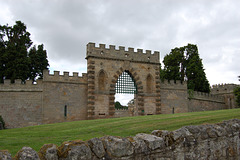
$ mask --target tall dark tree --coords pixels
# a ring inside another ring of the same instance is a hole
[[[4,33],[2,31],[2,26],[0,26],[0,83],[3,83],[4,73],[5,69],[6,57],[6,52],[5,48],[4,39],[3,40],[4,36]]]
[[[30,78],[34,80],[35,80],[36,77],[33,78],[31,73],[33,69],[30,67],[35,65],[36,59],[38,59],[39,68],[40,68],[35,75],[36,76],[42,76],[42,68],[47,69],[48,65],[47,57],[46,56],[46,52],[43,48],[43,44],[42,46],[41,44],[36,52],[40,54],[33,60],[33,58],[30,58],[28,52],[32,44],[32,42],[30,38],[30,34],[27,30],[27,28],[25,24],[20,21],[16,21],[16,24],[13,26],[4,25],[0,25],[0,72],[1,70],[0,77],[0,82],[2,83],[4,78],[5,79],[11,79],[12,84],[16,79],[22,79],[20,80],[24,81]],[[40,65],[44,65],[44,67],[42,66]]]
[[[174,80],[180,80],[182,81],[187,80],[187,85],[189,90],[190,89],[197,91],[205,92],[209,93],[210,91],[210,86],[205,74],[203,66],[202,61],[199,56],[197,45],[189,44],[188,45],[183,47],[172,49],[170,53],[164,57],[163,64],[164,62],[164,68],[162,71],[162,75],[161,79]]]
[[[169,54],[165,56],[163,61],[164,65],[164,70],[162,72],[164,80],[165,79],[177,81],[175,80],[179,80],[183,81],[184,79],[184,74],[181,72],[184,72],[184,61],[183,48],[175,48],[171,50],[170,54]]]
[[[3,28],[3,32],[6,39],[5,44],[5,53],[6,57],[5,68],[5,78],[10,79],[12,83],[16,79],[22,79],[23,81],[27,79],[28,78],[29,70],[28,65],[29,67],[29,60],[27,56],[28,52],[28,48],[30,47],[32,43],[30,37],[30,33],[26,31],[26,27],[21,21],[17,21],[15,25],[13,27],[6,25],[1,28]]]
[[[43,70],[47,69],[47,66],[49,66],[47,58],[47,53],[45,49],[44,51],[44,47],[43,44],[38,46],[38,49],[36,49],[36,46],[32,47],[29,52],[30,64],[30,79],[33,81],[35,81],[36,77],[40,78],[41,80],[43,77]]]
[[[196,45],[188,44],[185,48],[186,58],[185,56],[186,62],[186,73],[188,89],[191,89],[197,91],[210,93],[210,85],[206,77],[206,74],[205,74],[202,62],[202,59],[200,59],[197,46]]]

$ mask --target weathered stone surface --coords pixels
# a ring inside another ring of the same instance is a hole
[[[93,152],[98,158],[102,158],[105,154],[105,150],[102,142],[99,138],[94,138],[90,140],[89,139],[88,144]]]
[[[144,141],[144,140],[135,136],[136,137],[129,138],[131,143],[133,144],[134,148],[134,153],[135,155],[140,154],[148,154],[150,151],[147,146],[147,145]]]
[[[165,142],[165,146],[167,147],[172,145],[174,142],[171,132],[164,130],[155,130],[150,134],[163,138],[164,142]]]
[[[152,135],[141,133],[139,135],[138,133],[135,137],[140,139],[144,140],[144,141],[147,145],[149,149],[153,150],[158,149],[162,149],[166,146],[165,145],[163,138]]]
[[[54,144],[46,144],[44,145],[43,145],[38,153],[41,160],[58,160],[58,156],[59,152],[57,146]]]
[[[65,160],[91,160],[92,158],[92,154],[91,150],[88,145],[84,142],[79,140],[75,141],[64,142],[59,148],[60,156],[60,158],[58,159]]]
[[[38,156],[37,152],[30,147],[23,147],[16,155],[16,160],[40,160],[39,156]]]
[[[123,157],[132,155],[134,152],[133,144],[126,138],[122,138],[110,136],[106,137],[103,137],[102,140],[108,156],[111,157]]]
[[[193,134],[189,132],[187,128],[186,127],[182,127],[184,128],[181,128],[177,130],[172,132],[173,137],[172,135],[174,141],[181,140],[185,137],[189,137],[194,135]]]
[[[0,160],[12,160],[11,154],[6,150],[0,150]]]

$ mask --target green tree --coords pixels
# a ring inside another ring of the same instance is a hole
[[[6,58],[6,52],[5,48],[4,39],[3,40],[4,36],[4,33],[1,32],[3,30],[1,29],[2,27],[1,25],[0,28],[0,83],[3,83],[4,75],[5,68]]]
[[[177,81],[175,80],[179,80],[183,81],[184,79],[184,61],[183,48],[175,48],[171,50],[170,54],[168,54],[165,56],[163,61],[164,65],[164,69],[161,71],[163,75],[162,78],[163,79],[172,80]]]
[[[234,90],[234,94],[236,97],[236,102],[239,108],[240,106],[240,87],[236,87]]]
[[[38,46],[38,49],[36,49],[36,46],[32,47],[29,52],[30,64],[30,73],[31,71],[30,75],[30,79],[34,82],[37,76],[38,77],[41,79],[43,78],[43,70],[47,69],[47,66],[49,66],[47,58],[47,53],[45,49],[44,51],[44,47],[43,44]]]
[[[25,24],[20,21],[16,21],[16,24],[13,26],[4,25],[0,25],[0,72],[1,70],[0,78],[0,82],[2,83],[4,78],[5,79],[11,79],[12,84],[16,79],[22,79],[20,80],[24,81],[30,78],[34,80],[38,76],[42,77],[42,69],[47,69],[48,65],[47,56],[46,57],[46,52],[43,48],[43,45],[40,45],[36,51],[37,56],[33,58],[28,57],[30,56],[28,51],[33,49],[30,48],[32,44],[32,42],[30,38],[30,34],[27,30],[27,28]],[[34,62],[38,62],[38,68],[34,78],[32,72],[34,72],[37,70],[30,67],[37,65]]]
[[[210,85],[206,77],[206,74],[205,74],[202,62],[202,59],[200,59],[197,46],[196,45],[188,44],[189,45],[185,46],[186,60],[186,73],[188,88],[196,91],[205,92],[209,93],[210,91]]]
[[[170,53],[164,57],[163,64],[164,62],[164,68],[162,71],[162,75],[161,79],[174,80],[179,80],[183,81],[186,80],[187,82],[188,89],[190,89],[196,91],[206,92],[209,93],[210,91],[210,86],[205,74],[203,66],[202,61],[199,56],[197,45],[189,44],[188,45],[183,47],[172,49]]]

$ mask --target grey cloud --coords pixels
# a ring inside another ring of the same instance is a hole
[[[165,54],[169,53],[172,48],[178,47],[192,43],[198,45],[201,57],[206,67],[213,67],[236,74],[238,74],[237,68],[238,64],[237,60],[233,57],[231,63],[227,63],[218,67],[218,63],[225,63],[222,59],[227,52],[223,47],[233,49],[235,53],[230,56],[234,56],[239,55],[240,20],[240,13],[237,7],[240,6],[240,1],[236,0],[191,0],[167,0],[169,1],[161,0],[123,0],[119,1],[115,0],[90,0],[86,1],[82,0],[73,0],[69,1],[65,0],[53,1],[44,0],[40,1],[16,0],[11,1],[0,1],[0,3],[6,4],[12,14],[14,20],[22,20],[32,32],[36,41],[44,44],[48,52],[48,56],[51,63],[57,68],[57,62],[61,62],[61,69],[67,64],[85,64],[85,57],[86,43],[91,42],[121,45],[128,47],[140,48],[160,51],[162,59]],[[79,68],[75,65],[74,68]],[[213,75],[209,74],[210,78]]]

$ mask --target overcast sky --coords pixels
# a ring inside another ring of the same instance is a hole
[[[162,60],[165,55],[169,53],[171,49],[189,44],[197,44],[200,56],[203,60],[203,63],[207,77],[211,85],[221,83],[239,83],[237,76],[240,75],[240,0],[0,0],[0,25],[8,24],[13,25],[15,21],[20,20],[27,25],[27,29],[31,34],[31,38],[34,44],[44,44],[47,53],[51,71],[55,70],[64,71],[86,73],[86,62],[85,58],[86,52],[86,45],[88,42],[103,43],[108,45],[112,45],[139,48],[145,50],[160,51]]]

